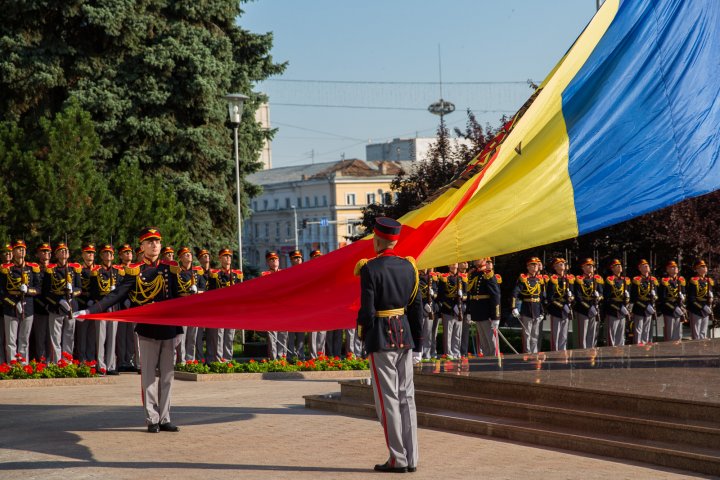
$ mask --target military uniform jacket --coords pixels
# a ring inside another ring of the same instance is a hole
[[[77,297],[78,309],[87,309],[88,301],[91,300],[91,285],[93,273],[100,265],[91,265],[89,268],[86,264],[81,264],[81,271],[80,275],[81,281],[81,292]]]
[[[23,301],[24,315],[28,317],[34,314],[34,303],[33,298],[40,293],[40,269],[38,264],[26,262],[23,266],[18,266],[13,262],[4,264],[0,268],[0,295],[2,295],[3,309],[3,314],[14,317],[17,316],[16,304]],[[20,291],[20,285],[26,284],[28,288],[27,293],[23,294]]]
[[[243,274],[240,270],[233,269],[227,270],[218,269],[220,270],[212,269],[210,275],[210,281],[208,286],[208,290],[218,289],[230,286],[235,284],[241,282]]]
[[[697,277],[691,277],[686,287],[686,303],[688,310],[699,316],[708,316],[703,312],[703,308],[707,305],[712,308],[709,294],[713,291],[714,281],[711,277]]]
[[[475,270],[469,274],[468,283],[467,310],[473,320],[478,321],[486,321],[500,318],[500,308],[501,294],[499,285],[503,282],[501,276],[491,271],[481,271]]]
[[[381,351],[414,349],[420,351],[422,344],[422,300],[418,294],[419,284],[418,272],[412,257],[399,257],[390,249],[384,251],[374,259],[359,261],[355,269],[356,275],[360,275],[361,291],[361,304],[357,320],[368,353]],[[400,313],[390,315],[393,309]]]
[[[435,273],[419,274],[419,294],[422,300],[423,308],[429,304],[432,310],[433,314],[439,312],[439,307],[436,301],[438,295],[437,276]],[[433,295],[429,295],[432,288]]]
[[[530,276],[526,274],[521,274],[518,279],[512,293],[512,308],[518,308],[518,303],[522,302],[519,308],[520,314],[527,317],[536,318],[542,314],[542,305],[545,297],[544,280],[541,275]]]
[[[67,300],[73,311],[77,311],[77,303],[76,299],[81,293],[81,275],[82,267],[76,263],[68,263],[63,266],[52,264],[48,264],[43,275],[42,294],[48,306],[48,311],[55,313],[62,313],[58,302],[63,299]],[[66,287],[69,283],[73,288],[72,293],[68,293]]]
[[[34,302],[34,314],[39,315],[48,315],[48,305],[46,300],[42,294],[42,288],[45,272],[45,268],[41,265],[39,265],[39,271],[38,276],[39,286],[37,295],[33,296]]]
[[[646,277],[640,276],[636,276],[632,278],[631,287],[631,301],[633,304],[633,313],[637,315],[645,315],[647,306],[650,305],[654,305],[655,300],[651,297],[651,292],[656,291],[659,284],[655,276],[650,276]]]
[[[89,313],[97,313],[105,311],[119,302],[129,299],[131,303],[131,308],[149,304],[177,297],[177,274],[180,269],[176,261],[158,261],[152,262],[146,260],[141,263],[134,263],[124,267],[120,274],[121,279],[116,289],[106,295],[103,299],[89,307]],[[163,340],[171,339],[182,332],[182,327],[176,326],[137,323],[135,330],[139,335],[152,339]]]
[[[631,281],[630,277],[610,275],[605,278],[604,293],[605,303],[604,301],[605,313],[613,316],[619,318],[623,316],[621,310],[622,306],[628,305],[630,301],[629,295],[631,287]]]
[[[676,307],[684,308],[684,303],[681,299],[681,294],[685,295],[686,282],[683,276],[678,276],[674,277],[665,277],[661,278],[659,287],[658,296],[660,311],[666,315],[673,315]]]
[[[203,268],[199,266],[193,266],[189,269],[186,269],[181,266],[177,274],[178,296],[187,296],[192,294],[191,288],[194,284],[197,288],[197,293],[202,293],[207,289],[207,285],[205,272]]]
[[[575,292],[575,310],[580,313],[587,316],[591,307],[595,307],[595,314],[599,313],[598,305],[603,301],[603,287],[604,281],[602,276],[596,274],[592,276],[577,275],[574,282]],[[595,295],[596,291],[599,297]]]
[[[565,306],[572,306],[568,300],[568,291],[574,296],[574,289],[575,277],[571,274],[560,276],[555,274],[544,277],[545,284],[546,308],[549,314],[555,317],[562,318],[566,318],[568,314],[565,311]]]
[[[112,265],[108,268],[100,265],[95,265],[91,271],[90,275],[90,279],[88,283],[89,293],[89,300],[96,302],[101,300],[116,288],[124,272],[124,267],[121,265]]]
[[[440,305],[440,310],[441,314],[454,315],[454,307],[457,305],[464,308],[464,302],[467,298],[467,275],[463,273],[454,274],[448,273],[443,273],[438,278],[438,301]]]

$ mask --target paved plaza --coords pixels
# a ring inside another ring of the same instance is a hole
[[[372,472],[372,465],[385,461],[387,453],[381,427],[376,421],[335,415],[305,408],[302,396],[340,391],[336,381],[298,380],[258,380],[196,383],[179,381],[174,382],[173,421],[182,428],[179,433],[146,434],[140,402],[139,375],[124,374],[108,384],[25,388],[0,388],[0,479],[137,479],[141,478],[208,479],[212,478],[343,479],[383,478],[383,474]],[[702,478],[679,472],[637,464],[496,440],[490,438],[419,429],[420,463],[414,479],[490,478],[495,479],[665,479]]]

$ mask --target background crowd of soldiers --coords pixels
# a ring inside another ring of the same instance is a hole
[[[520,323],[522,352],[535,353],[542,348],[543,322],[549,322],[550,350],[565,350],[569,347],[568,334],[572,325],[575,348],[588,348],[600,345],[619,346],[629,343],[644,344],[652,341],[661,325],[665,341],[681,340],[683,323],[688,323],[692,339],[705,339],[713,323],[714,283],[703,260],[694,263],[694,275],[687,279],[679,275],[676,261],[667,262],[664,276],[654,277],[647,261],[639,261],[636,276],[625,276],[622,263],[615,258],[608,264],[609,276],[596,274],[596,264],[590,257],[581,261],[578,275],[569,274],[565,258],[554,258],[546,272],[538,257],[531,257],[515,283],[510,304],[512,316]],[[21,239],[6,246],[0,274],[0,294],[3,300],[0,363],[32,358],[57,363],[65,353],[81,361],[97,361],[98,371],[110,374],[137,369],[137,338],[130,323],[73,320],[72,312],[91,307],[114,289],[124,268],[143,259],[141,251],[123,243],[117,250],[111,245],[83,244],[79,263],[69,262],[70,250],[65,243],[37,245],[34,263],[26,260],[28,246]],[[416,353],[416,360],[440,357],[461,358],[471,352],[488,356],[498,355],[501,345],[501,276],[495,273],[491,258],[449,265],[442,274],[431,269],[420,271],[420,290],[425,314],[422,353]],[[174,263],[179,296],[193,295],[243,282],[243,272],[231,268],[234,252],[226,247],[217,253],[218,269],[211,268],[211,253],[206,249],[197,250],[198,266],[189,247],[162,249],[162,260]],[[363,356],[363,345],[355,329],[320,332],[267,332],[267,354],[270,359],[352,355]],[[232,359],[236,330],[188,327],[177,349],[176,362],[200,361],[211,362]],[[279,271],[279,254],[267,252],[265,276]],[[289,253],[291,267],[304,261],[301,250]],[[443,328],[440,349],[436,341],[440,324]],[[130,308],[128,300],[113,309]],[[311,259],[323,254],[318,250],[311,252]],[[474,323],[475,335],[470,335]]]

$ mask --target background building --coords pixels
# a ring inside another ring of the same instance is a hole
[[[437,138],[433,137],[418,137],[416,138],[396,138],[391,141],[380,143],[371,143],[366,146],[366,157],[367,161],[412,161],[425,160],[429,150],[432,145],[437,142]],[[470,144],[466,139],[451,138],[450,141],[453,147],[459,143]]]

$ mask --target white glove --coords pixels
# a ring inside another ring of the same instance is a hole
[[[63,299],[62,299],[58,302],[63,312],[63,313],[67,314],[71,312],[71,307],[67,300]]]
[[[511,314],[512,312],[512,316],[516,318],[520,318],[520,313],[518,309],[517,308],[513,308]]]
[[[545,316],[542,314],[540,314],[537,318],[538,321],[541,322],[544,320]]]
[[[66,283],[65,290],[71,293],[73,292],[73,287],[71,283]]]
[[[711,291],[709,292],[708,293],[708,298],[710,302],[711,300],[711,303],[714,297],[714,295],[712,291]]]
[[[684,296],[686,295],[681,292],[679,294],[679,298],[680,302],[684,302],[686,297]]]
[[[20,316],[23,314],[24,308],[23,306],[23,302],[19,301],[15,304],[16,312],[17,310],[17,315]]]
[[[425,304],[424,307],[425,312],[429,313],[428,314],[432,313],[432,308],[430,304]]]
[[[709,315],[712,313],[712,309],[709,305],[705,305],[702,310],[705,315]]]
[[[647,305],[646,310],[646,314],[649,315],[653,315],[655,312],[655,310],[653,306],[651,305]]]
[[[115,286],[114,284],[110,286],[110,291],[114,291],[116,288],[116,284]]]
[[[24,294],[28,292],[28,286],[25,284],[21,284],[19,290],[20,288],[20,292]]]
[[[124,308],[129,309],[131,305],[131,301],[128,299],[126,299],[123,303]]]
[[[453,311],[457,317],[460,313],[460,311],[458,305],[455,305],[453,309]]]
[[[458,295],[459,297],[463,297],[464,293],[463,293],[462,289],[459,289],[458,291]]]
[[[434,289],[430,288],[429,290],[429,294],[432,298],[433,297],[435,296],[435,292]]]
[[[413,352],[412,357],[412,361],[413,365],[419,364],[421,362],[422,358],[422,353],[420,352]]]
[[[573,302],[574,300],[574,294],[573,296],[572,292],[568,291],[567,296],[567,301],[569,302]]]
[[[193,285],[190,286],[190,291],[192,294],[196,294],[198,291],[198,290],[197,286],[193,284]]]
[[[600,298],[600,294],[597,290],[593,292],[593,297],[597,299],[599,299]]]
[[[623,317],[625,317],[629,315],[629,312],[627,308],[623,304],[620,309],[620,312]]]
[[[494,320],[491,320],[491,328],[494,330],[499,328],[500,320],[498,319]]]
[[[77,321],[82,322],[85,320],[83,319],[76,318],[83,315],[86,315],[90,312],[87,310],[80,310],[76,312],[73,312],[72,317],[77,320]]]
[[[649,296],[654,300],[657,298],[657,294],[654,288],[650,292]]]
[[[684,316],[684,313],[681,307],[676,306],[674,310],[674,316],[675,318],[679,318]]]
[[[626,291],[625,289],[624,294],[625,299],[630,299],[630,293],[627,289]]]

